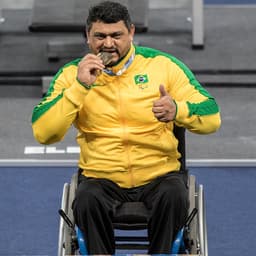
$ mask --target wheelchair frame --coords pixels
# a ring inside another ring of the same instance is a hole
[[[197,209],[196,218],[193,219],[189,225],[185,227],[186,240],[189,247],[189,253],[192,255],[208,256],[208,248],[207,231],[206,218],[205,203],[203,185],[196,183],[196,179],[194,175],[188,175],[189,198],[190,204],[188,215],[195,209]],[[73,217],[72,205],[77,187],[79,174],[77,171],[72,177],[70,183],[65,183],[63,187],[63,191],[61,205],[61,209],[64,213],[60,219],[58,249],[58,256],[75,255],[80,255],[78,247],[79,241],[78,242],[79,237],[75,229],[74,216]],[[116,248],[129,250],[132,249],[146,249],[147,245],[141,243],[141,241],[147,241],[147,237],[137,237],[131,238],[131,236],[116,236]],[[178,149],[182,156],[180,160],[182,170],[186,170],[185,155],[185,129],[180,127],[175,126],[174,133],[179,142]],[[135,222],[130,225],[123,223],[113,223],[115,229],[122,230],[137,230],[146,229],[147,224],[142,222],[138,223]],[[140,243],[134,243],[138,239]]]
[[[186,231],[188,236],[190,248],[190,254],[195,255],[208,256],[208,250],[207,231],[204,192],[202,184],[197,185],[194,175],[189,175],[189,197],[190,203],[189,214],[195,207],[198,211],[196,217],[190,224]],[[78,173],[76,173],[72,176],[71,183],[65,183],[63,187],[63,192],[62,197],[61,208],[66,214],[71,222],[72,226],[66,224],[64,219],[60,217],[59,233],[58,252],[58,256],[75,255],[80,255],[77,249],[78,246],[77,235],[74,229],[74,220],[73,213],[71,207],[75,194],[76,187],[77,185]],[[124,243],[123,246],[117,243],[117,248],[122,249],[128,249],[133,246],[138,249],[139,247],[144,248],[135,244],[130,244]],[[126,241],[126,237],[116,237],[116,241]],[[143,227],[136,229],[145,229]],[[129,236],[128,241],[131,240]]]

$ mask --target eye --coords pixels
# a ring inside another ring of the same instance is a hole
[[[121,33],[114,33],[112,36],[112,38],[116,39],[120,39],[122,35]]]
[[[96,32],[94,35],[94,37],[98,40],[102,40],[106,38],[106,35],[103,33]]]
[[[121,37],[121,35],[117,35],[112,38],[116,39],[120,39]]]
[[[95,38],[99,40],[103,40],[105,37],[106,36],[100,35],[96,35]]]

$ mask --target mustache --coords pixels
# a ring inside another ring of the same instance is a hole
[[[116,52],[119,50],[115,48],[104,48],[104,47],[100,49],[100,52],[104,51],[105,52]]]

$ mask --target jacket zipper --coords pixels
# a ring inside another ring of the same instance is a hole
[[[130,146],[128,142],[128,134],[126,130],[127,126],[126,123],[125,114],[124,116],[125,110],[125,109],[123,105],[122,93],[121,92],[120,86],[118,86],[119,103],[120,109],[120,122],[122,127],[123,135],[123,144],[126,152],[127,160],[127,169],[129,173],[130,177],[130,183],[133,188],[134,186],[134,182],[132,173],[131,168],[130,151]]]

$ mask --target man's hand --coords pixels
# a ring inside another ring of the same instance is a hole
[[[157,119],[162,122],[167,122],[171,121],[175,119],[176,111],[176,105],[172,98],[171,97],[166,91],[164,86],[162,85],[159,86],[160,97],[159,99],[153,102],[153,106],[152,111]]]
[[[79,62],[77,74],[77,79],[81,82],[85,84],[90,85],[94,83],[99,72],[105,67],[101,58],[93,54],[88,54]]]

